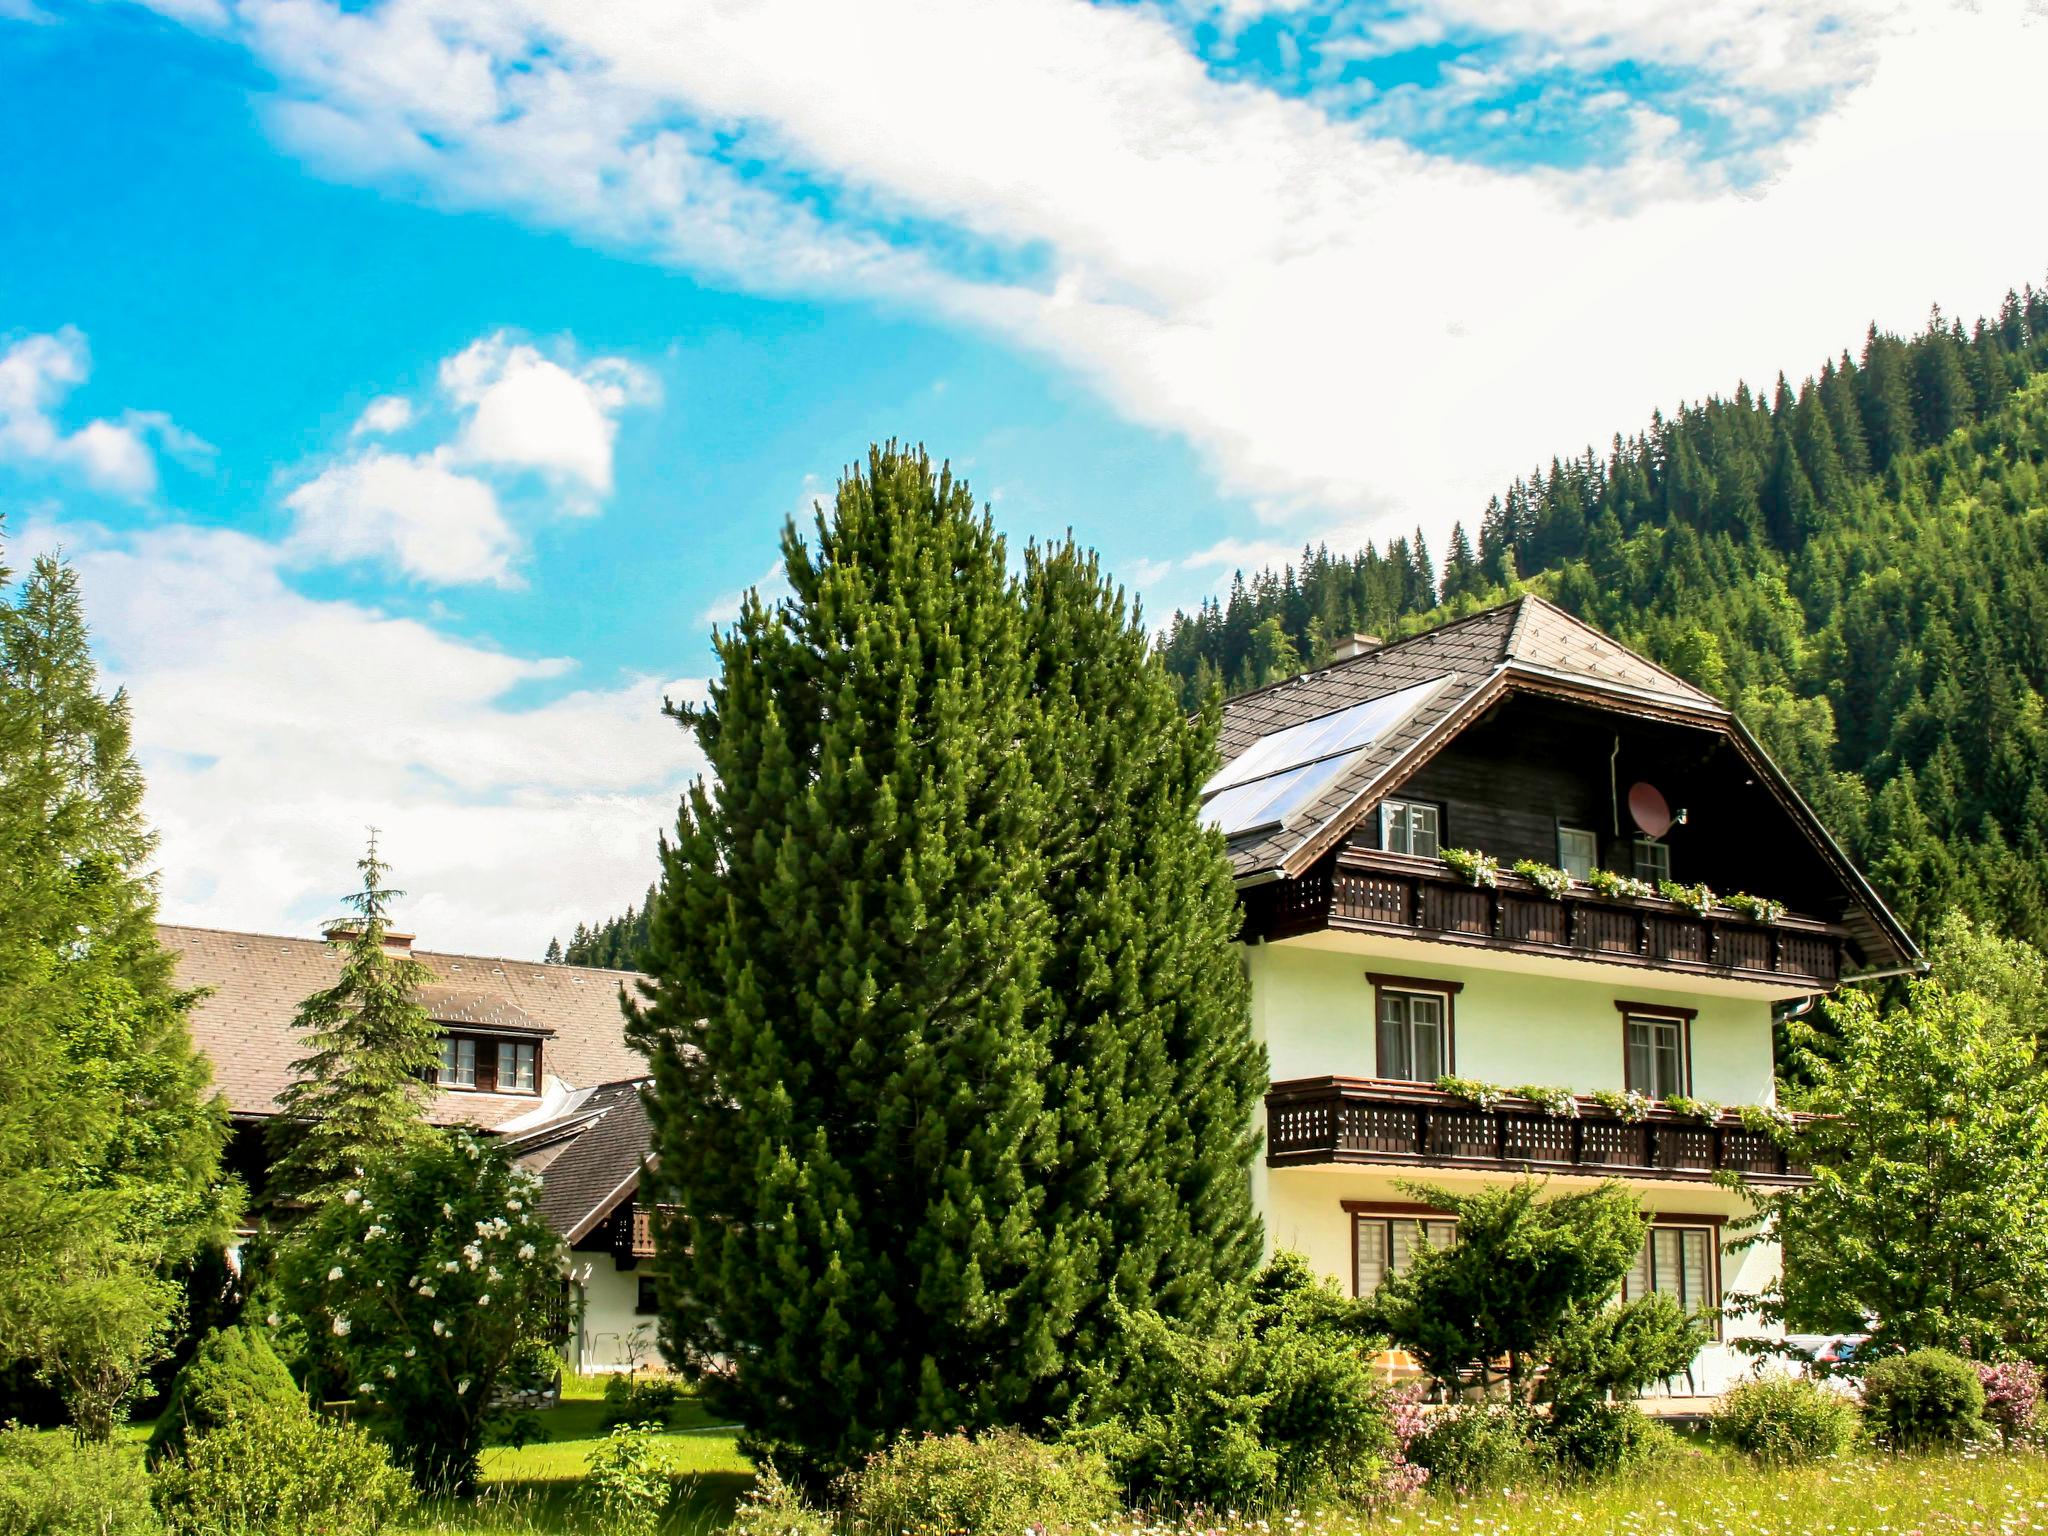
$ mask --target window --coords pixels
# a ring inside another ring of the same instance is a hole
[[[1653,1224],[1624,1282],[1623,1299],[1634,1300],[1653,1293],[1669,1295],[1685,1310],[1717,1305],[1713,1257],[1714,1233],[1711,1228]]]
[[[1653,886],[1672,877],[1669,844],[1646,838],[1637,838],[1634,843],[1634,874],[1636,878],[1649,881]]]
[[[477,1041],[471,1037],[444,1036],[440,1043],[440,1063],[436,1082],[442,1087],[475,1088],[477,1084]]]
[[[1440,844],[1440,810],[1435,804],[1413,801],[1389,800],[1381,803],[1382,846],[1387,851],[1434,858],[1438,856]]]
[[[1405,1271],[1422,1246],[1440,1249],[1449,1247],[1455,1239],[1456,1223],[1452,1219],[1374,1214],[1354,1214],[1355,1264],[1355,1293],[1360,1296],[1371,1296],[1387,1278]]]
[[[1594,833],[1588,830],[1559,826],[1558,831],[1558,865],[1575,879],[1585,880],[1598,865],[1597,839]]]
[[[537,1042],[445,1033],[438,1044],[440,1053],[434,1081],[441,1088],[487,1092],[532,1094],[537,1090],[540,1048]]]
[[[534,1092],[536,1084],[536,1047],[532,1042],[502,1041],[498,1043],[498,1063],[497,1086],[499,1092]]]
[[[1394,1081],[1433,1083],[1449,1072],[1448,999],[1445,994],[1380,989],[1378,993],[1377,1076]]]
[[[659,1312],[658,1286],[655,1276],[642,1273],[637,1278],[637,1293],[635,1310],[638,1315],[653,1315]]]
[[[1631,1013],[1625,1015],[1625,1078],[1628,1089],[1660,1099],[1687,1092],[1686,1051],[1687,1022],[1686,1018],[1649,1016]]]

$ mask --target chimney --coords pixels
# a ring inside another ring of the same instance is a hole
[[[386,955],[395,958],[410,957],[416,935],[386,928],[381,947]],[[344,944],[356,938],[362,931],[360,924],[348,921],[330,923],[323,931],[323,938],[332,944]]]
[[[1383,643],[1378,636],[1359,632],[1337,639],[1331,647],[1329,659],[1334,662],[1352,659],[1366,654],[1381,647]]]

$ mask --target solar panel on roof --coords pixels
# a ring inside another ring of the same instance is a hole
[[[1403,722],[1448,680],[1437,678],[1259,737],[1204,785],[1203,820],[1232,836],[1285,822],[1325,792],[1372,742]]]

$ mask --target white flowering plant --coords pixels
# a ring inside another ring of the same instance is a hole
[[[502,1388],[538,1385],[511,1379],[540,1353],[530,1346],[550,1340],[550,1320],[562,1281],[562,1243],[539,1216],[537,1175],[512,1163],[502,1149],[463,1130],[426,1136],[417,1147],[367,1171],[347,1192],[294,1232],[280,1267],[287,1307],[324,1341],[343,1377],[341,1392],[388,1420],[394,1445],[422,1492],[465,1494],[473,1488],[481,1450]]]

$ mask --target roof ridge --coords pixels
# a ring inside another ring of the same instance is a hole
[[[592,966],[566,962],[552,962],[509,956],[415,949],[413,954],[456,960],[492,961],[501,964],[529,967],[537,971],[577,972],[633,978],[641,978],[648,974],[634,970]],[[159,919],[154,925],[160,929],[177,929],[188,932],[320,946],[327,946],[325,938],[218,927],[212,925],[176,923]]]
[[[1353,656],[1335,659],[1318,667],[1278,679],[1271,683],[1225,697],[1223,704],[1233,705],[1363,663],[1378,660],[1389,652],[1422,640],[1436,637],[1456,628],[1497,616],[1523,601],[1518,597],[1506,602],[1426,628]]]
[[[1518,604],[1533,601],[1570,624],[1613,646],[1631,659],[1670,680],[1684,690],[1709,701],[1719,708],[1726,709],[1726,705],[1702,688],[1656,662],[1648,656],[1614,637],[1598,626],[1530,590],[1516,600]],[[1513,646],[1520,633],[1524,615],[1519,613],[1509,636],[1507,658],[1513,660]]]

